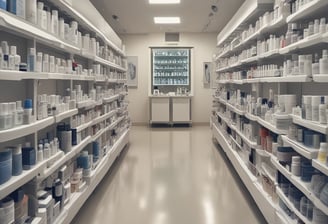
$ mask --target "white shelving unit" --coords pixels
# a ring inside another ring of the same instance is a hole
[[[326,49],[328,45],[328,32],[309,36],[285,47],[246,58],[250,53],[240,54],[256,45],[256,40],[266,40],[271,35],[279,36],[285,32],[288,23],[300,23],[305,24],[315,19],[320,19],[328,9],[328,0],[313,0],[301,6],[296,13],[289,15],[284,14],[273,22],[257,30],[245,39],[244,30],[250,35],[249,26],[255,27],[255,21],[265,13],[259,15],[253,12],[260,8],[258,0],[247,0],[219,34],[216,48],[220,48],[218,53],[214,58],[218,65],[215,70],[220,77],[216,81],[218,88],[214,97],[213,113],[211,118],[213,134],[229,158],[260,209],[269,223],[297,223],[297,221],[290,218],[278,205],[272,206],[262,204],[255,199],[260,194],[249,187],[249,179],[245,178],[245,174],[239,171],[240,167],[245,166],[246,161],[238,161],[230,154],[238,154],[233,148],[241,148],[234,136],[234,132],[229,136],[228,131],[233,130],[250,148],[255,150],[258,155],[271,158],[267,163],[284,176],[307,197],[311,200],[316,207],[328,215],[328,206],[324,205],[309,189],[308,183],[303,182],[300,177],[295,176],[281,165],[276,157],[253,144],[240,133],[233,124],[237,116],[244,117],[253,122],[259,127],[263,127],[273,134],[282,136],[285,146],[290,146],[300,155],[312,161],[312,166],[324,174],[328,176],[328,166],[317,160],[318,149],[313,149],[287,137],[288,131],[279,129],[269,122],[260,117],[239,109],[239,106],[232,105],[229,100],[224,100],[219,97],[232,89],[234,95],[237,89],[242,93],[255,97],[268,98],[268,89],[272,89],[275,94],[295,94],[299,105],[302,95],[319,95],[326,96],[328,92],[322,83],[328,83],[328,74],[295,74],[279,77],[270,77],[250,78],[249,73],[245,77],[245,72],[252,72],[252,68],[256,65],[280,64],[293,54],[307,54],[321,53],[319,49]],[[306,120],[294,115],[288,114],[285,119],[289,117],[293,124],[327,135],[328,131],[328,125]],[[276,193],[292,212],[301,220],[306,223],[312,223],[299,212],[277,186]],[[273,210],[273,219],[269,220],[267,213],[262,211],[266,209]],[[244,79],[234,79],[229,77],[237,77],[239,73]],[[235,102],[237,96],[233,95],[231,102]],[[217,122],[221,123],[219,129],[216,125]],[[259,188],[262,188],[261,183],[257,182]],[[265,11],[274,11],[273,7]],[[282,7],[278,0],[277,7]],[[270,201],[270,197],[266,196],[266,200]],[[230,143],[236,147],[230,147]],[[266,1],[271,3],[275,1]]]
[[[33,117],[37,118],[38,106],[38,95],[50,95],[69,96],[71,91],[79,85],[85,95],[90,90],[100,86],[102,90],[106,90],[107,97],[102,99],[81,101],[76,103],[76,108],[70,105],[71,109],[62,113],[50,116],[41,120],[36,120],[30,124],[0,131],[0,151],[9,145],[15,146],[29,142],[37,150],[39,141],[51,136],[56,137],[56,127],[59,123],[72,124],[74,116],[85,114],[89,109],[101,115],[76,128],[78,145],[73,145],[71,150],[67,152],[60,150],[49,158],[38,163],[29,170],[24,170],[21,175],[12,177],[6,182],[0,185],[0,199],[5,198],[20,187],[30,186],[33,180],[33,190],[28,192],[33,197],[37,197],[32,193],[44,189],[45,181],[55,177],[60,169],[65,165],[71,166],[83,150],[89,150],[94,142],[102,143],[101,148],[105,154],[95,165],[89,178],[84,178],[85,186],[82,191],[73,194],[68,204],[64,206],[54,223],[70,223],[83,204],[92,193],[129,141],[129,117],[127,112],[126,99],[128,95],[125,84],[126,80],[124,75],[127,71],[125,63],[125,54],[122,42],[89,1],[74,1],[70,4],[63,0],[51,0],[49,6],[59,11],[59,16],[65,17],[65,21],[74,20],[79,23],[79,30],[94,37],[110,51],[111,56],[106,60],[62,39],[19,17],[0,9],[0,33],[3,37],[2,40],[8,40],[8,44],[17,46],[17,51],[21,56],[22,62],[26,62],[28,48],[35,48],[37,52],[47,53],[61,59],[73,59],[85,69],[93,69],[93,65],[101,65],[103,70],[107,71],[107,75],[93,74],[89,71],[83,70],[79,76],[75,72],[67,73],[29,72],[0,70],[0,76],[2,93],[1,102],[13,102],[27,98],[32,99],[33,105]],[[93,126],[97,128],[104,127],[96,133],[92,130]],[[104,109],[113,108],[110,112],[103,114]]]

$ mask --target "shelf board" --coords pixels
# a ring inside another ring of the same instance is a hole
[[[328,2],[325,0],[314,0],[300,7],[300,9],[295,13],[288,16],[286,20],[288,24],[289,23],[296,22],[296,21],[301,20],[308,17],[309,16],[313,15],[314,13],[323,7],[327,6],[328,4]]]
[[[246,137],[241,131],[237,129],[238,128],[234,126],[234,129],[238,135],[242,138],[244,142],[252,148],[256,149],[259,148],[259,147],[256,142],[253,142]]]
[[[297,152],[303,156],[308,159],[312,159],[317,158],[318,153],[319,149],[317,149],[309,148],[302,144],[293,140],[286,136],[282,136],[283,140],[286,144],[290,146]]]
[[[42,170],[42,172],[40,172],[40,176],[38,178],[39,180],[43,180],[49,176],[57,170],[62,166],[68,161],[74,157],[87,146],[90,142],[91,137],[89,136],[82,141],[81,141],[79,145],[73,146],[71,151],[65,154],[60,158],[50,167],[46,169]]]
[[[91,126],[92,126],[103,121],[116,114],[117,112],[117,110],[115,109],[107,113],[92,120],[90,127]]]
[[[245,117],[252,121],[257,121],[258,119],[258,117],[254,115],[247,112],[246,114],[245,112]]]
[[[246,59],[241,60],[241,64],[251,63],[254,62],[258,61],[259,57],[260,56],[254,56],[250,57]]]
[[[328,74],[314,74],[313,77],[314,82],[325,83],[327,83],[328,81]]]
[[[102,64],[118,70],[124,72],[125,72],[128,70],[112,62],[102,58],[98,56],[94,56],[94,61],[95,61]]]
[[[90,126],[92,123],[92,121],[90,121],[88,122],[83,124],[77,127],[76,126],[76,131],[79,132],[80,132],[89,127],[90,127]]]
[[[312,159],[312,166],[324,174],[328,176],[328,166],[326,164],[322,163],[316,159]]]
[[[232,148],[227,141],[224,136],[218,128],[215,123],[212,123],[212,131],[214,136],[217,140],[233,165],[235,169],[252,196],[262,212],[262,213],[269,222],[272,223],[274,219],[275,205],[265,192],[263,191],[262,187],[258,185],[257,179],[249,170],[244,162],[239,156]]]
[[[306,75],[294,75],[296,76],[292,76],[274,77],[260,78],[260,81],[264,83],[268,82],[269,83],[278,83],[295,82],[311,82],[312,80],[312,78]]]
[[[94,32],[102,39],[112,48],[119,54],[122,56],[125,56],[124,52],[109,39],[108,38],[103,32],[95,26],[83,15],[72,7],[72,5],[71,5],[64,0],[54,0],[53,2],[57,7],[63,11],[67,12],[70,15],[81,25],[88,28],[89,29]]]
[[[68,111],[67,111],[57,115],[55,115],[55,123],[61,122],[63,120],[71,117],[77,114],[78,114],[78,109],[73,109]]]
[[[126,130],[122,135],[116,143],[112,147],[113,153],[108,153],[105,155],[100,163],[92,173],[92,180],[89,185],[81,192],[74,193],[71,198],[68,204],[64,206],[60,214],[54,222],[54,224],[66,223],[70,223],[79,210],[87,199],[92,193],[101,180],[111,167],[113,163],[117,157],[123,149],[128,142],[129,130]]]
[[[275,50],[269,51],[262,54],[257,57],[260,59],[273,57],[279,54],[279,49],[277,49]]]
[[[41,42],[58,49],[62,49],[66,50],[71,53],[75,53],[74,54],[79,52],[79,48],[63,41],[53,35],[31,23],[12,14],[1,9],[0,14],[0,26],[1,26],[7,29],[26,37],[34,38]]]
[[[237,108],[231,104],[229,103],[225,104],[229,107],[227,108],[231,108],[229,109],[231,110],[237,114],[244,116],[245,114],[245,112]]]
[[[313,223],[309,220],[298,211],[298,210],[290,201],[285,195],[279,187],[276,187],[276,191],[279,197],[291,211],[293,211],[297,217],[301,219],[305,224],[311,224]]]
[[[280,49],[279,52],[279,53],[283,55],[288,54],[292,52],[297,50],[302,49],[326,42],[327,38],[322,34],[317,34],[310,36],[297,42]]]
[[[54,117],[48,117],[48,118],[38,121],[35,122],[31,124],[25,125],[23,125],[6,130],[0,131],[0,142],[6,142],[15,139],[25,136],[29,135],[47,127],[53,124],[54,124]]]
[[[327,134],[328,132],[328,125],[321,124],[318,122],[311,121],[303,119],[301,117],[294,115],[290,115],[293,119],[293,123],[294,123],[307,128],[321,133],[323,134]]]
[[[275,133],[280,135],[284,135],[288,133],[288,131],[286,130],[277,129],[275,126],[259,117],[258,118],[257,120],[259,124],[260,124],[271,131]]]

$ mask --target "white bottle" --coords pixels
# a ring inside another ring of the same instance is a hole
[[[59,18],[58,23],[58,35],[63,41],[65,38],[65,23],[63,18]]]
[[[328,74],[328,50],[323,50],[323,54],[321,60],[320,58],[319,64],[320,74]]]
[[[50,147],[49,143],[45,143],[44,146],[44,160],[51,158],[50,157]]]
[[[35,71],[38,72],[42,72],[42,62],[43,56],[42,52],[38,52],[37,54],[36,61],[36,66]]]
[[[44,3],[42,2],[37,2],[37,25],[42,28],[43,14]]]
[[[56,10],[52,10],[51,21],[51,33],[52,33],[57,36],[58,34],[59,26],[58,15],[58,11]]]
[[[16,15],[24,19],[26,19],[26,4],[25,0],[16,0]]]
[[[312,64],[312,74],[320,74],[319,60],[319,56],[316,52],[315,54],[314,61]]]
[[[11,70],[15,70],[15,60],[16,50],[16,46],[11,46],[10,49],[10,53],[8,61],[8,69]]]
[[[320,20],[319,19],[315,19],[314,24],[314,34],[318,34],[320,31],[319,32],[320,28]]]
[[[322,124],[327,124],[327,113],[326,115],[327,105],[322,103],[319,106],[319,122]]]
[[[24,111],[22,107],[22,102],[20,101],[16,101],[16,109],[17,113],[16,115],[15,126],[18,126],[23,124]]]
[[[41,28],[45,30],[48,30],[48,17],[47,12],[46,10],[42,10],[42,15],[41,24]]]
[[[35,65],[36,61],[35,48],[29,48],[27,64],[28,64],[28,71],[31,72],[35,72]]]
[[[14,65],[12,70],[20,71],[19,70],[19,66],[21,62],[21,58],[20,55],[17,55],[17,50],[16,46],[11,46],[11,54],[14,58]]]
[[[17,112],[16,106],[16,102],[10,102],[9,105],[9,113],[13,114],[12,115],[12,127],[15,127],[16,126]]]
[[[296,176],[300,176],[301,174],[301,157],[299,156],[292,156],[292,160],[291,169],[292,174]]]
[[[325,33],[326,31],[326,18],[322,18],[320,19],[319,32],[321,33]]]
[[[12,116],[12,112],[11,112],[9,107],[9,103],[5,103],[3,107],[4,111],[5,119],[5,129],[9,129],[13,127]]]
[[[312,103],[311,101],[312,109],[312,121],[319,121],[319,107],[321,99],[321,97],[319,96],[312,96]]]
[[[48,73],[49,71],[49,56],[48,54],[44,54],[43,58],[42,69],[43,72]]]
[[[37,24],[37,0],[26,0],[26,20],[34,24]]]
[[[41,144],[38,145],[38,150],[37,159],[38,163],[42,162],[43,160],[44,155],[43,154],[43,145]]]
[[[50,11],[46,10],[47,22],[47,31],[50,33],[52,33],[52,26],[51,28],[52,24],[52,16]]]
[[[55,57],[54,56],[50,56],[49,59],[50,59],[49,62],[49,71],[50,73],[54,73],[55,71]]]

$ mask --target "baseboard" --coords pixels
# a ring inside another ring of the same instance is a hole
[[[194,122],[193,121],[192,126],[210,126],[210,122]],[[133,121],[132,126],[149,126],[149,123],[145,122],[134,122]]]

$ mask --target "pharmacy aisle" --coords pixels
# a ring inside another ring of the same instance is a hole
[[[184,129],[150,129],[146,127],[133,127],[130,136],[130,148],[124,151],[111,172],[108,173],[82,208],[72,223],[81,224],[91,223],[96,224],[105,223],[129,224],[127,223],[159,224],[166,223],[177,224],[204,223],[202,224],[227,223],[232,224],[241,222],[254,224],[267,223],[258,209],[230,163],[221,151],[216,149],[211,140],[211,132],[209,128],[197,126],[192,128]]]

